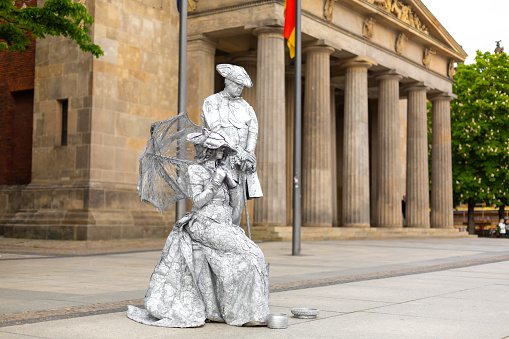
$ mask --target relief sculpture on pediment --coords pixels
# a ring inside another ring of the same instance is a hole
[[[423,25],[420,19],[417,14],[412,11],[412,6],[404,4],[401,0],[383,0],[364,0],[377,6],[385,11],[394,15],[399,19],[424,33],[429,35],[429,32],[425,25]]]
[[[421,30],[421,22],[419,18],[416,13],[413,13],[413,19],[414,27],[420,30]]]
[[[391,7],[391,11],[390,12],[400,19],[401,19],[402,13],[403,2],[396,0],[394,0]]]
[[[388,12],[390,12],[391,6],[391,0],[374,0],[374,2],[373,3],[384,10]]]
[[[409,8],[409,9],[408,17],[409,23],[411,26],[416,27],[415,25],[414,18],[414,13],[413,13],[411,8]]]
[[[403,5],[405,6],[402,6],[401,18],[400,19],[405,22],[405,23],[410,24],[410,19],[411,7],[409,6]]]

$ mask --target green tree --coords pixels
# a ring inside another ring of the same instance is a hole
[[[97,57],[104,54],[99,46],[91,43],[92,40],[88,34],[89,30],[87,26],[92,24],[94,20],[88,13],[87,9],[83,2],[75,3],[71,0],[47,0],[42,7],[27,7],[25,3],[19,9],[14,2],[9,0],[0,0],[0,51],[5,50],[12,51],[17,50],[21,51],[25,50],[27,45],[31,43],[29,36],[42,39],[49,35],[54,36],[64,36],[74,40],[82,51],[90,53]]]
[[[468,229],[471,234],[475,231],[473,217],[475,203],[482,202],[500,207],[509,204],[509,89],[509,60],[506,53],[499,54],[483,53],[478,51],[474,63],[469,65],[460,64],[454,77],[453,91],[459,96],[451,104],[452,153],[453,163],[453,190],[455,203],[468,203],[469,215],[469,222]]]

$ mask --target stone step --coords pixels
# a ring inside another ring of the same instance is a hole
[[[373,228],[358,228],[326,227],[301,227],[301,240],[306,241],[364,239],[410,238],[454,238],[473,237],[465,232],[460,232],[456,229],[435,229],[429,228],[425,229],[415,228],[399,228],[395,229]],[[292,226],[253,226],[251,230],[252,239],[256,241],[292,241]]]

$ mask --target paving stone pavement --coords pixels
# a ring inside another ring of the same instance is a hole
[[[283,330],[263,328],[239,328],[213,322],[196,329],[175,329],[151,327],[136,323],[124,317],[126,304],[141,305],[151,272],[159,257],[164,239],[108,242],[55,242],[0,238],[0,338],[180,338],[184,336],[195,338],[509,338],[509,239],[411,239],[303,242],[301,256],[291,256],[291,243],[259,242],[270,265],[270,309],[272,313],[285,313],[290,315],[288,328]],[[322,310],[316,319],[295,319],[289,310],[294,307],[312,307]]]

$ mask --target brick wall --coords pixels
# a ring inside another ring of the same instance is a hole
[[[22,52],[16,51],[9,52],[5,51],[0,52],[0,185],[9,184],[26,184],[30,182],[32,154],[33,101],[35,62],[35,39],[31,39],[32,43],[27,50]],[[27,6],[36,6],[37,0],[28,1]],[[17,5],[21,8],[21,1],[17,1]]]

